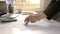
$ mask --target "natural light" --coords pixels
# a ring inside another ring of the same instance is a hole
[[[27,1],[33,4],[40,4],[40,0],[29,0]]]

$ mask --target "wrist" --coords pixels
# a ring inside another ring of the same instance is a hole
[[[45,13],[42,13],[38,14],[38,16],[40,19],[43,18],[47,18],[47,15]]]

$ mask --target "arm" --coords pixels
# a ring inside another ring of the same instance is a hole
[[[48,8],[50,9],[45,10],[43,13],[37,14],[33,16],[34,15],[28,16],[25,20],[26,24],[25,24],[26,26],[29,22],[34,23],[38,20],[45,18],[49,19],[49,20],[54,16],[60,11],[60,1],[57,1],[57,2],[53,4],[53,5]]]
[[[51,4],[53,5],[49,7],[49,9],[44,11],[44,12],[47,16],[47,20],[48,18],[49,20],[57,14],[60,10],[60,1],[55,2],[57,3]]]

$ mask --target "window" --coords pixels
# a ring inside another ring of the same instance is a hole
[[[40,8],[40,0],[15,0],[14,4],[14,8],[17,8],[26,10],[27,8],[27,10],[30,9],[36,9]]]

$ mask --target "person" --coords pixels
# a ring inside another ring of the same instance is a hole
[[[49,20],[53,18],[59,11],[60,13],[60,0],[53,0],[56,1],[49,5],[49,8],[42,13],[34,15],[31,15],[26,18],[24,22],[26,22],[25,25],[28,25],[29,22],[34,23],[38,20],[45,18],[47,18]]]
[[[13,7],[11,5],[10,3],[8,9],[9,9],[9,13],[13,13]]]

